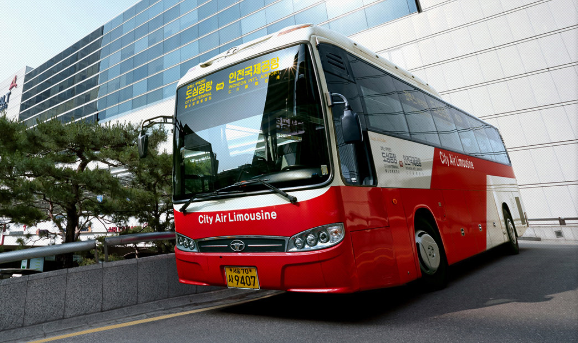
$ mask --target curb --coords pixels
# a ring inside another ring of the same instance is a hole
[[[543,240],[539,237],[518,237],[518,240],[529,241],[540,241]]]
[[[231,305],[241,301],[253,300],[282,293],[281,291],[229,289],[222,289],[214,291],[171,298],[96,313],[83,315],[72,318],[62,319],[9,330],[1,331],[0,342],[4,343],[37,340],[114,324],[124,323],[139,319],[152,318],[167,314],[231,303]]]
[[[567,241],[578,241],[578,226],[529,226],[526,231],[522,237],[518,237],[519,240],[524,240],[539,241],[544,240]]]

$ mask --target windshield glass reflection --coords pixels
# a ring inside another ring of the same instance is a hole
[[[197,194],[212,192],[218,189],[258,177],[280,187],[292,187],[323,183],[329,176],[329,161],[324,124],[317,85],[306,45],[299,45],[264,55],[217,72],[179,88],[177,95],[177,130],[174,143],[175,153],[174,193],[175,199],[187,199]],[[229,191],[246,191],[265,188],[261,183],[251,183]]]

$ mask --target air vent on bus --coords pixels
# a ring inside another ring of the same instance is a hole
[[[328,53],[326,54],[327,60],[327,62],[333,66],[340,69],[344,72],[346,73],[346,67],[344,62],[341,56],[332,53]]]

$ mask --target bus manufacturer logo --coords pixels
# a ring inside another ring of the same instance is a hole
[[[245,248],[245,244],[243,241],[239,240],[233,240],[229,245],[232,251],[233,250],[235,252],[240,252],[244,250]]]

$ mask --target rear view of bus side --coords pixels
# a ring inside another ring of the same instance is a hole
[[[345,293],[404,284],[421,277],[432,289],[445,286],[449,265],[504,243],[513,254],[518,252],[517,237],[523,234],[527,226],[516,180],[498,129],[441,100],[436,91],[416,77],[340,34],[308,24],[289,28],[235,48],[191,69],[179,83],[174,121],[174,197],[177,238],[176,259],[181,283],[257,289],[279,289],[288,291]]]

